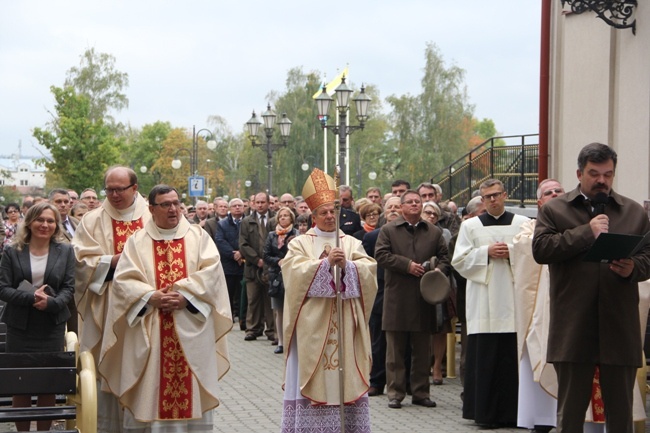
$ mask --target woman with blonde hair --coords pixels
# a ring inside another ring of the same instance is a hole
[[[42,202],[33,206],[27,211],[24,221],[19,225],[17,233],[12,244],[6,247],[0,264],[0,300],[7,302],[0,320],[7,324],[6,345],[6,353],[54,352],[63,350],[65,327],[70,314],[67,306],[74,294],[75,257],[72,246],[64,241],[60,214],[55,206],[47,202]],[[31,396],[13,396],[13,407],[28,407],[31,403]],[[55,402],[55,395],[39,395],[37,406],[53,406]],[[30,421],[21,421],[16,423],[17,431],[29,431]],[[37,421],[37,427],[39,431],[50,429],[51,421]]]
[[[269,295],[271,298],[271,306],[274,313],[275,322],[278,339],[278,346],[273,353],[279,354],[283,353],[283,320],[284,288],[282,275],[280,267],[283,260],[288,251],[288,243],[299,234],[297,229],[294,227],[295,217],[293,211],[288,207],[281,207],[278,211],[275,217],[277,222],[275,231],[269,233],[264,248],[264,262],[268,267],[269,289]]]

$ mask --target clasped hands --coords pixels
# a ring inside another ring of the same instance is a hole
[[[488,246],[488,256],[492,258],[499,259],[509,259],[509,251],[508,244],[503,242],[498,241]]]
[[[44,311],[47,306],[47,300],[49,295],[44,292],[48,285],[41,285],[34,293],[34,302],[33,307],[39,310]]]
[[[171,291],[171,285],[167,285],[160,289],[155,291],[149,299],[148,304],[165,312],[169,312],[175,310],[181,310],[187,307],[188,302],[182,294],[175,291]]]
[[[338,265],[341,269],[345,269],[346,263],[345,253],[342,248],[338,247],[333,247],[330,251],[327,257],[327,259],[331,267]]]

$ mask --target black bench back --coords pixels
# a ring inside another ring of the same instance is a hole
[[[0,395],[27,395],[50,394],[76,394],[76,361],[74,352],[52,352],[50,353],[0,353]]]

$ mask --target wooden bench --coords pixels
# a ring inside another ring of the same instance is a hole
[[[26,407],[22,408],[0,407],[0,422],[60,420],[66,420],[66,432],[97,433],[97,424],[96,377],[92,355],[88,352],[84,352],[77,356],[76,334],[73,339],[66,335],[66,347],[68,351],[48,353],[0,353],[0,396],[56,394],[66,396],[66,402],[62,405],[47,407]]]

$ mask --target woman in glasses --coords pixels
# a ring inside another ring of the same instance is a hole
[[[359,240],[363,240],[364,235],[376,229],[382,210],[381,206],[373,202],[369,202],[359,207],[359,213],[362,223],[362,229],[354,233],[353,236]]]
[[[67,306],[74,294],[75,259],[72,246],[64,241],[60,215],[56,207],[45,201],[31,207],[19,227],[12,244],[6,247],[0,264],[0,300],[7,302],[1,319],[7,326],[6,353],[54,352],[63,350],[65,327],[70,314]],[[31,405],[31,396],[13,396],[13,407],[26,407]],[[55,402],[55,395],[40,395],[38,399],[38,406],[53,406]],[[51,426],[51,421],[37,421],[38,431],[48,431]],[[17,431],[29,431],[30,421],[21,421],[16,423]]]
[[[5,246],[11,243],[14,236],[18,228],[18,225],[22,218],[19,205],[16,203],[9,203],[5,208],[5,212],[8,218],[4,223],[5,238],[0,249],[0,253],[4,248]]]
[[[451,298],[446,301],[436,305],[436,323],[437,321],[436,331],[431,338],[432,353],[434,358],[433,367],[433,381],[434,385],[443,385],[443,380],[442,361],[445,356],[447,341],[447,333],[451,332],[451,319],[455,310]],[[440,226],[439,221],[442,212],[439,206],[434,202],[427,202],[423,204],[422,213],[422,219],[430,222],[435,225],[443,231],[443,236],[448,246],[451,238],[451,234],[449,230]]]

